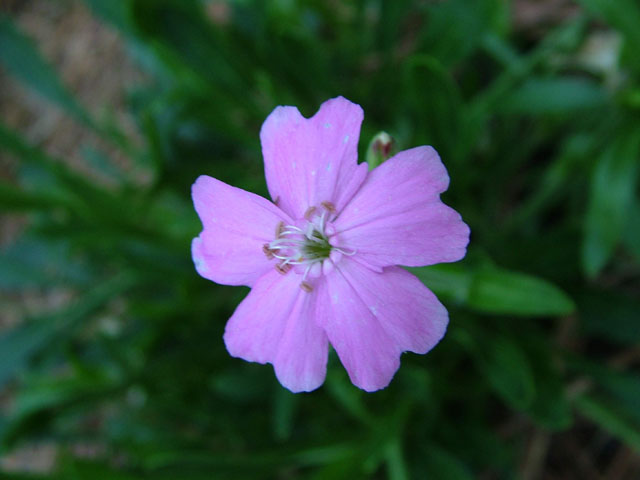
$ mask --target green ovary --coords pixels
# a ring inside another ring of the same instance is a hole
[[[303,247],[303,255],[310,260],[329,258],[332,248],[327,238],[317,231],[314,231],[312,235],[313,238],[320,241],[316,241],[308,240]]]

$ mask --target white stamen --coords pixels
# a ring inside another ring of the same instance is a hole
[[[285,235],[297,233],[301,233],[302,231],[301,229],[295,226],[287,226],[285,230],[281,231],[280,236]]]
[[[324,232],[325,228],[325,224],[326,210],[323,210],[322,214],[320,218],[320,231],[323,232]]]
[[[310,240],[316,243],[323,243],[326,241],[322,238],[319,238],[317,237],[312,234],[313,235],[306,237]]]
[[[302,266],[296,273],[302,274],[300,286],[304,291],[311,292],[314,286],[307,280],[330,273],[343,255],[350,256],[355,255],[356,251],[345,247],[338,247],[333,243],[340,243],[335,236],[336,230],[332,222],[337,210],[332,202],[321,202],[319,207],[311,206],[304,212],[305,224],[287,225],[283,222],[278,222],[275,238],[269,243],[263,245],[263,251],[268,259],[274,259],[278,262],[274,267],[282,274],[286,274],[295,266]]]
[[[335,250],[343,254],[348,256],[352,256],[356,254],[357,252],[358,251],[354,249],[350,251],[346,251],[345,249],[337,247],[333,247],[333,250]]]
[[[314,226],[310,221],[307,225],[307,230],[306,228],[305,236],[309,239],[310,239],[313,233],[314,229]]]
[[[313,264],[309,264],[306,268],[303,275],[302,279],[302,283],[304,283],[310,271]]]

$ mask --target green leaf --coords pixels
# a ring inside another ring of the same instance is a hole
[[[556,372],[550,372],[550,376],[541,376],[546,366],[540,368],[537,363],[533,363],[536,390],[534,399],[528,408],[527,412],[536,423],[547,429],[554,431],[561,431],[567,429],[572,425],[573,421],[572,409],[566,394],[565,386],[562,380]]]
[[[539,278],[525,274],[497,269],[482,269],[474,273],[468,300],[469,305],[476,310],[491,313],[540,316],[551,315],[566,315],[571,313],[576,309],[573,301],[561,290],[551,283]]]
[[[66,405],[80,399],[99,395],[100,393],[112,391],[114,387],[120,383],[121,379],[108,374],[101,370],[93,368],[79,376],[55,375],[48,373],[30,377],[23,385],[14,400],[10,428],[14,429],[27,418],[44,410],[48,410]]]
[[[442,264],[426,267],[408,269],[415,274],[437,295],[483,313],[491,313],[530,316],[565,315],[571,313],[575,308],[573,301],[555,285],[540,278],[493,267],[482,267],[474,269],[468,269],[461,265]]]
[[[370,425],[374,423],[373,419],[365,405],[363,398],[362,391],[353,388],[346,377],[346,374],[341,371],[336,371],[336,369],[329,369],[326,382],[328,393],[341,408],[352,417],[365,424]]]
[[[618,0],[614,1],[608,0],[578,0],[586,9],[602,17],[615,28],[622,32],[631,50],[637,52],[640,48],[640,29],[637,28],[640,24],[640,8],[637,2],[633,0]]]
[[[283,388],[277,387],[274,397],[273,417],[272,415],[274,435],[276,439],[281,441],[289,439],[292,432],[295,414],[297,409],[299,397]]]
[[[192,468],[197,467],[220,471],[230,470],[237,473],[246,471],[255,473],[259,471],[270,479],[274,477],[267,473],[285,465],[309,466],[332,465],[344,459],[352,457],[354,453],[354,443],[338,443],[311,447],[296,445],[292,448],[283,448],[231,454],[219,451],[213,453],[207,450],[177,450],[163,451],[159,450],[149,451],[143,463],[149,470],[177,468],[186,466]]]
[[[64,458],[60,467],[52,480],[81,480],[85,479],[100,480],[142,480],[148,477],[145,475],[135,475],[122,471],[116,470],[111,466],[101,461],[91,461],[70,457]],[[186,474],[182,477],[186,480],[191,480],[191,476]],[[166,478],[154,475],[154,478]],[[42,479],[47,480],[47,478]]]
[[[15,156],[35,163],[45,163],[49,160],[45,154],[39,149],[30,145],[19,133],[3,124],[4,123],[0,123],[0,149],[6,151]]]
[[[486,336],[481,345],[477,344],[475,353],[479,366],[487,378],[496,393],[502,397],[507,404],[516,409],[523,410],[531,406],[536,392],[533,372],[529,361],[519,346],[506,337],[496,336],[491,337]]]
[[[67,202],[59,196],[46,192],[30,192],[16,186],[0,181],[0,205],[7,211],[17,211],[44,210],[48,210],[56,206],[68,206]]]
[[[422,449],[423,453],[419,463],[420,467],[419,474],[414,478],[426,478],[456,480],[471,480],[474,478],[471,472],[466,466],[462,460],[446,450],[435,444],[431,444]]]
[[[132,0],[120,0],[116,2],[100,0],[83,0],[91,9],[93,14],[108,22],[124,32],[131,33],[132,26],[131,23],[131,10]]]
[[[595,82],[584,78],[560,77],[550,78],[530,78],[522,85],[513,91],[504,98],[500,105],[501,110],[506,113],[531,114],[535,115],[546,114],[569,114],[579,110],[601,107],[607,104],[607,96],[603,88]]]
[[[6,151],[20,160],[19,178],[21,186],[38,198],[45,196],[55,198],[51,206],[66,205],[78,212],[86,212],[85,199],[78,197],[79,192],[89,190],[98,190],[88,180],[70,171],[61,163],[48,156],[40,149],[31,145],[18,133],[0,123],[0,151]],[[41,208],[46,206],[40,202]]]
[[[90,167],[101,174],[121,184],[125,178],[124,172],[102,151],[89,146],[82,147],[82,155]]]
[[[580,413],[602,427],[613,435],[619,438],[629,446],[637,451],[640,451],[640,429],[634,427],[628,418],[618,412],[615,406],[604,403],[603,401],[592,397],[582,396],[575,400],[575,404]]]
[[[0,123],[0,150],[5,150],[20,159],[19,179],[21,184],[30,191],[44,192],[48,195],[54,195],[58,199],[56,205],[67,205],[70,211],[83,220],[99,229],[131,233],[133,231],[144,234],[149,234],[145,226],[146,222],[135,217],[136,196],[123,196],[119,191],[110,191],[83,175],[72,170],[59,160],[48,156],[39,149],[27,143],[20,134],[9,129]],[[140,205],[142,209],[147,205]]]
[[[640,301],[633,296],[614,291],[585,290],[577,299],[580,313],[581,325],[587,335],[608,340],[622,344],[635,345],[640,343],[640,323],[637,318],[640,311]]]
[[[461,111],[461,96],[458,88],[451,76],[437,59],[426,55],[413,55],[404,65],[404,79],[406,87],[410,94],[410,100],[406,105],[406,114],[414,126],[416,132],[415,137],[417,142],[431,144],[439,151],[443,158],[458,159],[460,121]]]
[[[538,65],[546,61],[554,54],[569,49],[575,49],[582,42],[583,34],[584,20],[582,16],[578,16],[569,21],[565,22],[556,29],[548,33],[538,45],[525,56],[514,58],[509,66],[501,72],[485,90],[477,94],[468,104],[465,115],[465,125],[461,140],[466,144],[465,151],[473,148],[481,141],[484,131],[506,97],[531,75]]]
[[[407,269],[413,273],[440,298],[461,305],[467,305],[473,281],[473,273],[463,265],[450,263],[452,264],[440,264],[427,267],[411,268]]]
[[[216,375],[211,377],[209,387],[221,397],[230,399],[237,403],[246,403],[266,395],[270,379],[265,378],[261,369],[255,368],[251,364],[240,369],[225,371],[221,372]]]
[[[133,3],[132,14],[139,36],[154,47],[158,59],[173,63],[177,62],[197,78],[198,89],[202,85],[220,102],[225,102],[231,98],[248,112],[256,113],[250,94],[252,77],[242,73],[251,71],[252,67],[244,55],[233,55],[222,30],[215,28],[202,13],[202,5],[198,2],[180,2],[173,0],[139,0]]]
[[[30,320],[26,320],[17,326],[9,330],[5,330],[0,333],[0,387],[22,370],[33,355],[50,345],[55,345],[54,340],[59,332],[71,327],[92,314],[110,300],[133,284],[133,277],[127,274],[122,274],[90,290],[77,301],[60,311]]]
[[[541,179],[530,196],[525,198],[514,215],[509,221],[513,225],[520,226],[532,221],[545,209],[549,208],[559,202],[568,182],[572,182],[584,169],[584,160],[591,153],[595,139],[600,137],[596,134],[583,132],[570,136],[565,140],[557,156],[546,169]]]
[[[635,258],[637,263],[640,264],[640,199],[636,198],[630,210],[624,238],[624,242],[626,247]]]
[[[588,375],[598,392],[607,395],[607,399],[615,406],[617,412],[624,415],[635,422],[640,430],[640,378],[635,371],[623,371],[611,368],[608,366],[589,361],[585,359],[575,358],[572,362],[572,366],[584,374]]]
[[[0,288],[8,292],[29,288],[45,288],[53,285],[60,286],[71,285],[82,287],[93,277],[90,267],[78,255],[73,255],[68,243],[64,241],[58,242],[53,240],[24,235],[14,243],[0,251]]]
[[[449,0],[445,2],[427,3],[428,8],[427,12],[428,28],[421,29],[420,51],[426,51],[448,66],[457,64],[479,47],[489,20],[486,9],[487,2],[471,2],[464,0]]]
[[[389,442],[385,450],[385,459],[389,476],[389,480],[408,480],[409,476],[407,470],[406,462],[404,458],[404,454],[402,446],[399,439],[397,438]]]
[[[38,351],[49,342],[57,331],[58,326],[55,322],[43,320],[45,321],[34,321],[26,322],[18,326],[0,333],[0,388],[19,371],[23,368],[32,355]]]
[[[79,104],[69,91],[64,87],[56,73],[42,57],[32,41],[15,27],[10,18],[0,13],[0,56],[0,63],[21,81],[49,100],[56,104],[72,116],[86,124],[93,124],[88,114]]]
[[[573,421],[572,408],[568,398],[561,369],[557,358],[552,347],[548,342],[547,337],[542,335],[536,336],[530,334],[522,347],[530,360],[535,382],[535,396],[526,413],[540,426],[555,431],[563,430],[571,426]]]
[[[637,129],[632,128],[613,140],[601,155],[592,175],[589,200],[585,220],[585,228],[582,249],[582,266],[588,277],[596,277],[612,256],[614,249],[620,241],[624,232],[632,203],[640,164],[640,136]]]

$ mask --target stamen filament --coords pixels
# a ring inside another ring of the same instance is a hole
[[[304,212],[304,217],[307,221],[305,226],[287,225],[283,222],[279,222],[276,229],[276,236],[271,242],[263,245],[263,251],[268,259],[275,259],[279,262],[275,267],[280,273],[285,274],[293,267],[299,265],[305,267],[297,273],[302,273],[300,287],[307,292],[311,292],[314,288],[307,278],[320,276],[326,270],[325,265],[329,260],[334,263],[338,261],[341,255],[352,256],[357,252],[347,248],[334,246],[329,239],[335,233],[335,229],[330,222],[336,211],[335,206],[329,202],[322,202],[320,207],[310,207]]]
[[[349,252],[342,248],[337,247],[333,247],[333,250],[335,250],[343,254],[348,256],[352,256],[356,254],[358,252],[355,250],[353,250]]]
[[[310,270],[311,270],[312,264],[309,264],[306,268],[303,275],[302,279],[302,283],[304,283],[308,275]]]

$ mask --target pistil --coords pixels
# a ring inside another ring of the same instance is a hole
[[[336,210],[334,205],[330,202],[321,202],[321,208],[312,206],[307,209],[303,217],[306,221],[304,228],[294,225],[287,225],[280,221],[276,228],[276,238],[269,243],[263,245],[263,252],[268,259],[277,259],[276,269],[282,274],[287,274],[292,267],[297,265],[304,266],[300,287],[306,292],[310,293],[314,288],[307,278],[316,278],[332,269],[328,264],[336,263],[343,254],[351,256],[355,253],[332,245],[329,238],[336,232],[331,222]]]

